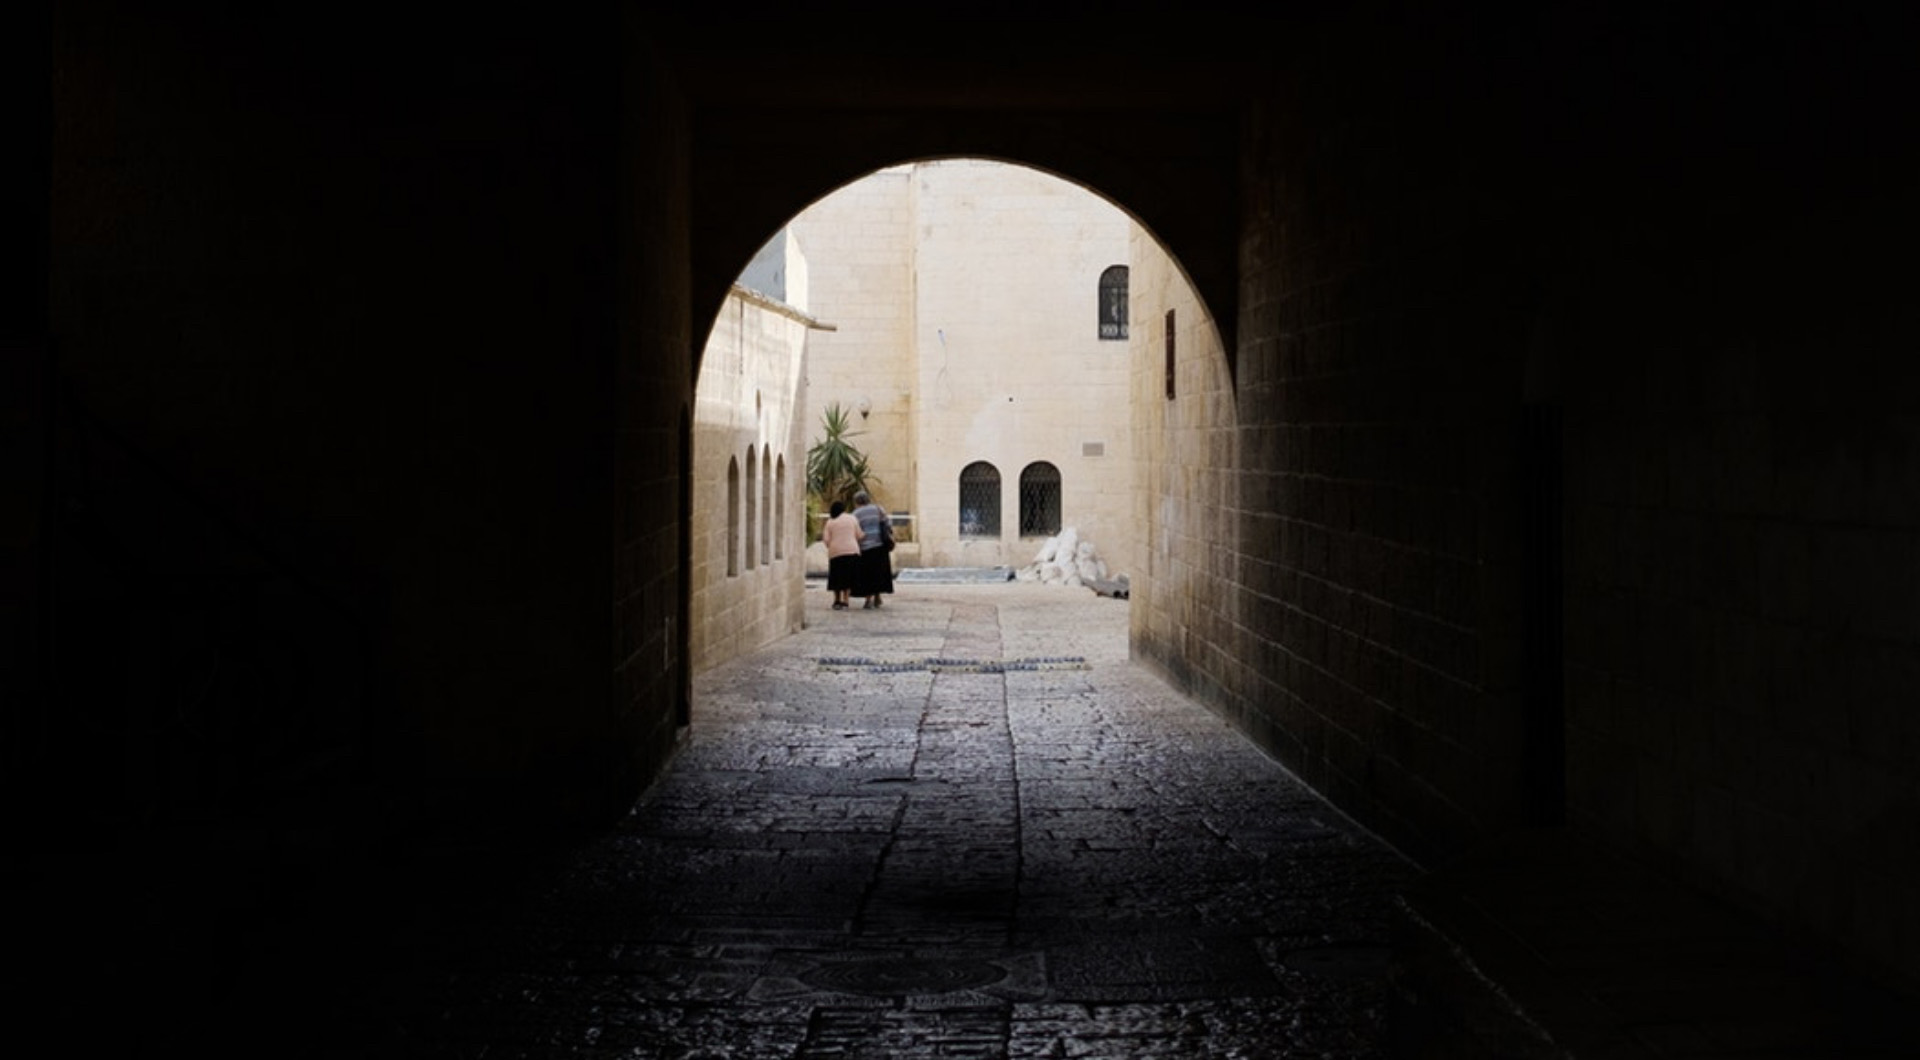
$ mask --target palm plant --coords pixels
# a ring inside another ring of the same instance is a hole
[[[868,489],[869,484],[878,480],[870,471],[868,457],[848,440],[864,432],[854,431],[849,411],[838,403],[831,403],[823,410],[823,437],[807,451],[806,486],[810,501],[823,511],[834,500],[849,500],[854,492]]]

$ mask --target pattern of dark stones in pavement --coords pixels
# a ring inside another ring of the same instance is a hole
[[[1413,870],[1401,857],[1342,817],[1224,723],[1127,659],[1128,603],[1056,586],[912,586],[877,611],[830,612],[824,593],[808,592],[806,631],[698,677],[691,735],[670,769],[615,832],[581,850],[526,914],[447,940],[449,959],[413,985],[426,1004],[396,1015],[391,1035],[411,1055],[458,1057],[1364,1057],[1381,1055],[1389,903]],[[820,658],[1086,658],[1087,668],[1002,672],[823,669]]]

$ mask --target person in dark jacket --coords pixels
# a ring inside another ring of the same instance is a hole
[[[851,514],[858,521],[862,534],[859,573],[851,595],[866,598],[862,609],[873,609],[883,605],[883,596],[893,592],[891,522],[888,513],[873,501],[867,492],[859,491],[853,496],[855,507]]]

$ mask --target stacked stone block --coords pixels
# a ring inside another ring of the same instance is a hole
[[[805,451],[803,414],[807,396],[805,368],[808,337],[817,322],[795,308],[744,288],[736,288],[716,321],[703,355],[695,405],[690,650],[693,667],[700,671],[799,630],[804,623],[803,592],[807,541],[804,487]]]

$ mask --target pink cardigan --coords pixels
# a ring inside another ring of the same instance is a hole
[[[823,527],[822,540],[826,545],[829,558],[846,555],[858,554],[863,534],[858,521],[849,512],[827,520]]]

